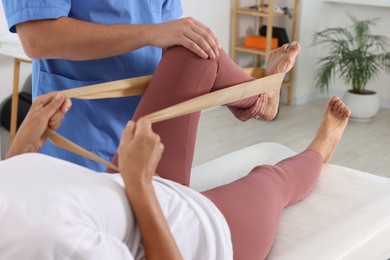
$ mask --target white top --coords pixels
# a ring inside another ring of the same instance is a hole
[[[140,234],[126,196],[122,178],[118,173],[113,175],[98,173],[77,165],[40,154],[25,154],[0,162],[0,259],[5,260],[37,259],[41,260],[58,259],[144,259],[144,252],[140,239]],[[229,229],[225,219],[212,202],[197,192],[178,184],[156,177],[153,182],[162,209],[184,259],[232,259],[232,249]]]

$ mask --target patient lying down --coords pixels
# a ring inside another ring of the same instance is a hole
[[[58,127],[69,105],[61,93],[51,93],[37,98],[19,131],[5,161],[0,162],[0,259],[209,259],[264,259],[271,249],[283,208],[300,200],[308,194],[316,183],[323,164],[330,159],[348,122],[350,111],[338,97],[331,98],[324,112],[322,122],[315,137],[305,151],[282,161],[273,166],[269,165],[257,166],[246,176],[232,183],[199,193],[174,181],[152,175],[158,170],[160,160],[167,159],[161,156],[168,147],[180,146],[194,136],[188,135],[183,138],[163,139],[167,124],[152,126],[150,122],[142,117],[143,111],[138,111],[139,118],[130,122],[123,131],[118,153],[119,174],[97,173],[77,165],[36,153],[46,139],[44,132],[48,126],[54,129]],[[240,113],[256,117],[266,112],[275,113],[278,103],[272,100],[279,93],[270,93],[259,98],[257,97],[228,105]],[[202,60],[196,65],[201,67],[204,63],[211,68],[215,62],[214,79],[210,81],[209,91],[213,89],[214,82],[229,82],[228,76],[236,73],[236,68],[225,76],[220,63],[234,64],[226,57],[220,57],[217,61]],[[169,65],[172,58],[179,56],[176,62],[191,63],[195,60],[190,52],[180,47],[168,49],[157,72],[170,70],[160,67]],[[273,59],[279,60],[275,64],[283,63],[284,58],[294,59],[300,48],[297,43],[288,50],[286,45],[273,52]],[[196,132],[198,115],[189,115],[172,121],[181,124],[176,131]],[[144,95],[139,108],[147,107],[149,95]],[[154,88],[161,89],[158,81],[147,87],[153,94]],[[281,69],[288,71],[293,64],[289,63]],[[184,151],[176,148],[176,154],[179,158]],[[198,77],[202,77],[205,70],[200,69]],[[179,74],[171,73],[176,80]],[[246,109],[254,109],[250,114]],[[169,75],[164,79],[170,81]]]

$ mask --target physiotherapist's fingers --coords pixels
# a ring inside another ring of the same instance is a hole
[[[221,48],[221,46],[217,37],[211,29],[203,24],[196,20],[195,19],[195,24],[198,26],[193,28],[194,31],[202,36],[213,50],[214,53],[217,57],[219,54],[219,52]]]
[[[188,28],[184,32],[184,36],[188,38],[190,42],[190,44],[187,43],[185,47],[186,47],[193,51],[199,55],[200,52],[202,58],[210,58],[215,59],[219,54],[219,44],[215,36],[210,29],[202,25],[198,22],[195,19]],[[203,55],[202,52],[206,53],[207,57]]]
[[[214,59],[218,56],[217,55],[214,51],[212,46],[210,44],[203,36],[192,29],[191,30],[187,30],[185,33],[185,37],[187,37],[189,41],[189,42],[186,47],[190,49],[192,51],[197,51],[194,53],[200,53],[202,52],[206,54],[206,56],[203,55],[199,57],[206,58],[204,57]]]
[[[209,54],[204,51],[201,47],[190,38],[189,37],[185,37],[181,40],[180,44],[184,47],[188,49],[203,59],[207,59],[209,56]]]
[[[151,45],[158,47],[166,48],[177,45],[180,45],[190,50],[202,58],[206,59],[216,57],[219,53],[220,45],[214,33],[210,29],[191,17],[187,17],[176,20],[155,25],[151,27],[149,32]]]

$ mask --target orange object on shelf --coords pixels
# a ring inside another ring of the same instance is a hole
[[[245,37],[244,46],[246,47],[259,49],[264,50],[266,49],[266,38],[265,36],[255,35],[253,36],[247,36]],[[271,49],[274,49],[278,47],[278,38],[272,38],[271,43]]]

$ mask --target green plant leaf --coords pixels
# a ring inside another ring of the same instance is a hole
[[[388,40],[385,36],[372,34],[371,29],[379,19],[374,19],[360,20],[349,14],[348,15],[351,21],[350,25],[345,27],[337,27],[327,28],[314,34],[313,41],[314,45],[322,45],[327,53],[325,57],[321,58],[316,62],[318,66],[315,84],[321,92],[325,92],[329,91],[331,82],[338,76],[352,88],[353,92],[360,93],[364,92],[367,83],[375,77],[382,71],[390,74],[390,52],[387,51],[388,45]]]

